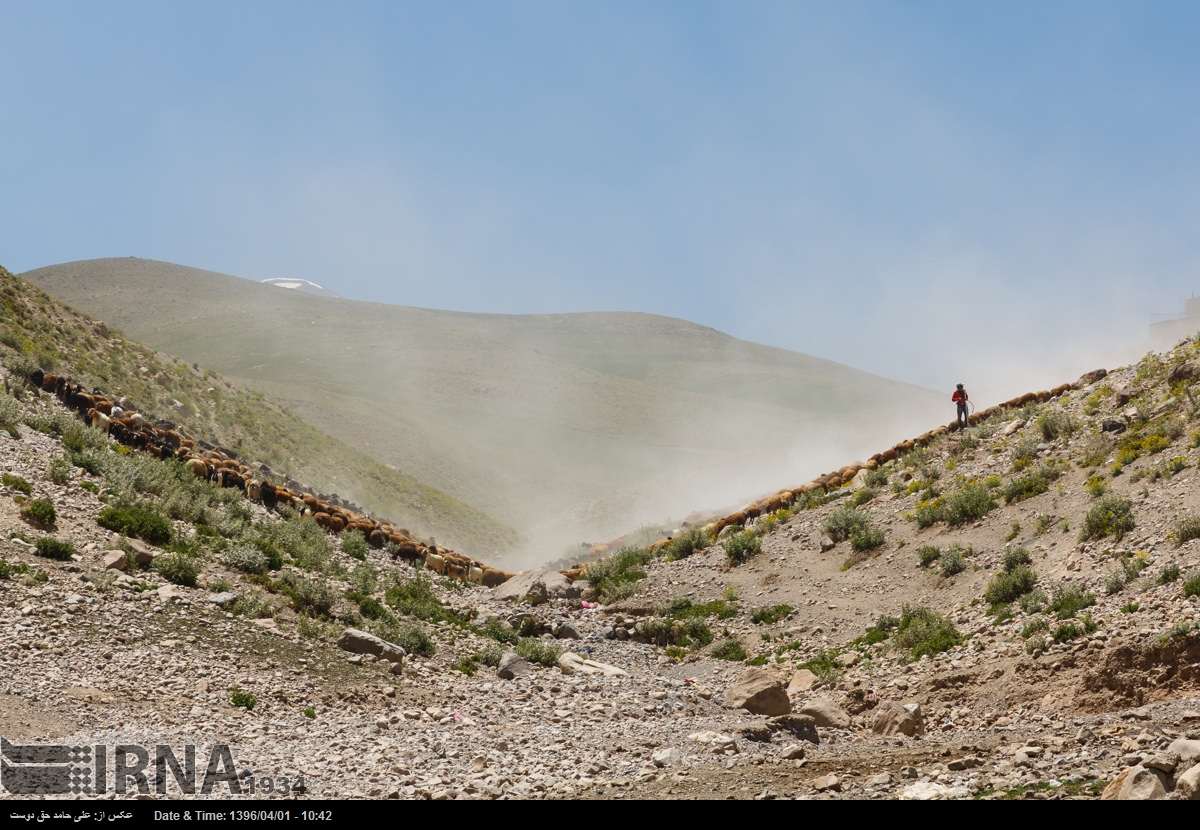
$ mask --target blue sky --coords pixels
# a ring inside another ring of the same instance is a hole
[[[304,277],[352,298],[495,313],[633,309],[687,318],[744,338],[826,357],[896,378],[949,390],[958,379],[999,394],[1068,379],[1063,375],[1144,347],[1151,313],[1175,311],[1180,297],[1200,288],[1200,5],[1193,3],[1007,3],[403,2],[382,3],[5,3],[0,9],[0,262],[15,272],[73,259],[136,254],[253,278]]]

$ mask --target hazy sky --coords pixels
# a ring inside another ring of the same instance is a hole
[[[687,318],[744,338],[817,355],[947,391],[955,381],[1017,392],[1123,349],[1144,347],[1150,313],[1175,311],[1180,297],[1200,288],[1200,3],[666,2],[216,3],[9,3],[0,6],[0,263],[15,271],[76,259],[132,254],[254,278],[304,277],[352,298],[473,311],[637,310]]]

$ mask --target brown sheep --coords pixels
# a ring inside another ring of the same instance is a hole
[[[338,515],[334,515],[330,517],[330,530],[335,533],[340,533],[345,529],[346,523],[344,518]]]
[[[895,460],[897,456],[897,451],[893,448],[880,453],[878,460],[881,464]]]
[[[42,390],[50,393],[54,393],[58,385],[58,376],[53,374],[45,374],[42,379],[41,386]]]
[[[424,567],[437,573],[441,574],[445,574],[447,565],[446,561],[441,555],[431,552],[426,554],[424,561]]]
[[[197,479],[207,479],[209,475],[208,467],[203,460],[196,458],[191,458],[186,463],[189,469]]]
[[[1047,390],[1041,390],[1035,393],[1037,402],[1045,402],[1051,399],[1051,393]]]
[[[493,587],[502,584],[512,577],[514,574],[484,566],[483,573],[482,584],[486,587]]]
[[[726,525],[733,525],[735,526],[744,525],[747,517],[745,513],[740,511],[729,515],[725,519]]]
[[[313,518],[316,523],[322,527],[328,529],[331,527],[331,523],[329,514],[322,512],[317,512],[313,514]]]
[[[374,528],[368,537],[368,540],[372,547],[378,549],[383,547],[387,540],[385,534],[381,531]]]

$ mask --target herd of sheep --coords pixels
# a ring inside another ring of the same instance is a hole
[[[409,530],[386,521],[378,521],[356,511],[345,500],[318,496],[290,481],[288,486],[271,480],[266,465],[251,466],[239,460],[235,452],[189,438],[182,427],[167,421],[150,422],[137,411],[128,399],[111,397],[94,388],[90,392],[70,379],[36,369],[27,378],[35,387],[52,394],[89,424],[125,446],[148,453],[159,459],[179,459],[197,478],[211,481],[215,486],[237,488],[250,500],[260,503],[271,511],[283,506],[310,517],[319,525],[334,534],[349,530],[359,531],[376,549],[387,548],[396,558],[423,563],[426,568],[461,581],[490,586],[504,583],[513,574],[495,569],[457,553],[416,539]]]

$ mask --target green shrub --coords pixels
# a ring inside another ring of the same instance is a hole
[[[223,564],[229,568],[251,574],[265,574],[270,570],[267,558],[261,551],[251,545],[239,545],[229,549],[222,557]]]
[[[351,557],[362,561],[366,560],[370,545],[360,530],[353,529],[346,529],[339,534],[342,552]]]
[[[911,515],[912,518],[919,528],[923,529],[931,526],[943,520],[944,516],[943,512],[944,500],[939,498],[931,502],[923,502],[918,504]]]
[[[752,556],[761,552],[761,541],[752,531],[745,532],[729,536],[724,543],[724,548],[727,559],[734,564],[740,564],[746,561]]]
[[[773,624],[784,618],[794,610],[790,605],[781,604],[777,605],[757,608],[750,615],[751,622],[757,624]]]
[[[1200,570],[1191,572],[1183,583],[1182,589],[1184,598],[1194,596],[1200,596]]]
[[[302,710],[302,714],[307,718],[312,719],[316,719],[316,714],[315,709],[311,707],[307,707]]]
[[[328,616],[337,600],[337,593],[323,581],[312,579],[292,571],[285,571],[280,577],[279,582],[291,602],[294,609],[299,614],[313,617]]]
[[[46,500],[36,499],[27,503],[21,510],[21,516],[32,523],[43,528],[53,527],[56,521],[56,511],[52,502]]]
[[[155,557],[153,564],[153,569],[170,582],[176,584],[195,588],[201,568],[201,564],[195,557],[181,553],[167,553]]]
[[[944,519],[950,526],[958,526],[982,518],[990,511],[998,506],[997,502],[992,498],[987,487],[979,484],[965,484],[959,492],[947,497],[942,511]]]
[[[162,545],[170,541],[172,534],[172,526],[169,520],[155,511],[140,507],[120,507],[110,506],[101,510],[97,517],[97,522],[100,526],[123,535],[137,537],[156,545]]]
[[[559,648],[549,641],[530,637],[522,638],[517,644],[515,650],[520,657],[532,663],[536,663],[546,667],[552,667],[556,666],[561,653]]]
[[[1159,584],[1166,584],[1178,580],[1181,575],[1181,570],[1179,565],[1174,562],[1169,562],[1164,568],[1158,579]]]
[[[822,524],[822,529],[833,541],[838,542],[848,539],[856,532],[861,532],[867,530],[869,525],[869,518],[864,512],[843,506],[834,510],[826,516]]]
[[[519,634],[510,626],[497,619],[493,618],[487,621],[479,630],[481,634],[498,642],[514,645],[519,641]]]
[[[916,551],[921,567],[927,567],[940,559],[942,552],[940,548],[935,546],[922,546]]]
[[[1061,436],[1070,434],[1074,429],[1074,425],[1066,412],[1056,410],[1047,412],[1037,419],[1037,426],[1042,436],[1045,441],[1052,441]]]
[[[0,479],[4,485],[10,487],[23,493],[27,496],[32,496],[32,485],[22,477],[7,473],[5,473]]]
[[[868,487],[873,487],[877,488],[886,486],[888,482],[888,475],[886,471],[881,469],[876,469],[867,472],[865,478],[865,482]]]
[[[848,504],[852,507],[857,507],[867,503],[874,499],[878,494],[878,489],[868,486],[860,489],[851,496],[848,500]]]
[[[60,485],[65,485],[71,480],[72,465],[66,458],[58,457],[50,461],[47,468],[47,477],[54,483]]]
[[[724,639],[712,646],[710,653],[714,658],[723,660],[739,662],[745,660],[747,655],[740,641],[735,637],[729,637]]]
[[[893,639],[894,644],[899,648],[908,650],[911,659],[918,659],[926,654],[934,654],[946,651],[960,643],[962,638],[950,619],[946,616],[928,607],[904,605],[900,622]]]
[[[1006,573],[1011,573],[1018,567],[1023,566],[1028,567],[1032,565],[1032,559],[1028,550],[1023,547],[1018,547],[1014,549],[1008,550],[1003,554],[1002,563],[1003,568]]]
[[[389,632],[388,640],[404,648],[408,654],[426,657],[432,656],[435,652],[435,645],[425,629],[421,625],[401,623]]]
[[[235,685],[231,691],[231,702],[232,706],[245,709],[248,711],[253,709],[256,704],[257,700],[256,696],[251,693],[242,691]]]
[[[949,577],[962,572],[966,567],[966,552],[957,546],[953,546],[943,554],[939,562],[939,570],[942,576]]]
[[[838,660],[839,651],[832,649],[819,651],[813,658],[801,664],[799,668],[806,669],[816,675],[821,682],[830,683],[840,675],[844,668]]]
[[[1098,628],[1089,615],[1085,615],[1080,620],[1063,623],[1056,628],[1052,635],[1052,639],[1058,643],[1065,643],[1082,635],[1090,633]]]
[[[1033,591],[1037,581],[1037,575],[1033,570],[1024,565],[1015,565],[1011,571],[1007,570],[997,574],[990,581],[985,591],[984,598],[989,605],[1015,602],[1025,595]]]
[[[628,546],[621,549],[615,554],[589,566],[584,578],[591,582],[593,590],[601,603],[609,604],[619,599],[633,595],[636,591],[636,583],[645,577],[645,572],[641,569],[654,558],[654,553],[644,548]]]
[[[1175,525],[1170,535],[1177,547],[1195,538],[1200,538],[1200,516],[1194,515],[1188,515],[1178,520]]]
[[[1094,475],[1088,478],[1084,486],[1087,493],[1094,498],[1099,498],[1104,495],[1107,489],[1107,483],[1103,477]]]
[[[35,542],[35,549],[38,556],[59,561],[69,561],[76,552],[75,548],[71,543],[51,537],[42,537]]]
[[[675,561],[689,557],[695,553],[701,551],[708,546],[710,540],[700,527],[693,527],[676,537],[666,546],[665,557],[666,561]]]
[[[252,619],[264,619],[273,617],[279,612],[279,604],[277,599],[256,590],[248,590],[240,593],[238,597],[229,609],[234,614]]]
[[[1038,613],[1045,609],[1049,601],[1045,592],[1040,589],[1036,589],[1021,597],[1018,603],[1024,613],[1029,614]]]
[[[1128,499],[1115,496],[1106,496],[1098,499],[1086,515],[1080,539],[1084,541],[1103,536],[1112,536],[1118,541],[1136,526],[1132,514],[1132,502]]]
[[[872,626],[866,629],[865,634],[854,642],[858,645],[872,645],[886,640],[890,635],[900,624],[900,619],[885,615],[878,618]]]
[[[478,669],[480,661],[479,655],[472,655],[461,658],[451,665],[452,670],[456,670],[467,676],[473,676]]]
[[[388,619],[391,615],[383,605],[372,597],[357,595],[356,603],[362,616],[367,619],[374,620]]]
[[[1026,624],[1020,633],[1020,637],[1027,640],[1035,634],[1048,630],[1048,624],[1045,619],[1041,617],[1037,617]]]
[[[850,536],[851,548],[856,552],[865,552],[875,550],[881,547],[885,544],[885,532],[881,529],[868,527],[856,531]]]
[[[1073,583],[1064,582],[1055,586],[1052,592],[1050,602],[1047,610],[1054,612],[1060,621],[1074,617],[1076,613],[1095,604],[1095,596],[1089,592],[1084,591]]]
[[[1013,480],[1003,489],[1002,494],[1007,504],[1021,501],[1048,491],[1049,485],[1041,471],[1035,471]]]
[[[0,579],[8,579],[13,571],[12,566],[4,559],[0,558]]]

